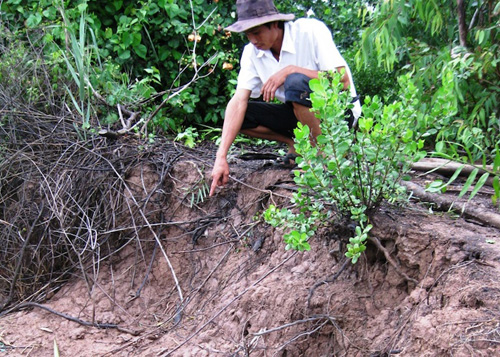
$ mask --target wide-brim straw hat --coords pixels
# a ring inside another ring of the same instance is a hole
[[[272,0],[237,0],[236,7],[237,5],[237,11],[238,21],[226,28],[226,30],[234,32],[243,32],[254,27],[267,23],[275,21],[290,21],[295,18],[295,14],[285,14],[279,13]]]

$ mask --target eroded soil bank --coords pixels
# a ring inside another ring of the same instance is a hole
[[[200,200],[203,181],[209,173],[209,162],[194,153],[177,162],[165,181],[158,184],[159,173],[151,165],[139,165],[128,175],[129,199],[139,201],[159,195],[168,195],[168,200],[149,200],[146,209],[149,226],[135,232],[112,257],[88,263],[90,279],[83,280],[79,272],[43,305],[55,312],[32,306],[0,318],[0,356],[53,356],[55,343],[61,356],[440,356],[500,356],[500,273],[500,242],[498,230],[444,214],[430,214],[426,204],[414,202],[404,208],[385,205],[375,214],[373,233],[393,258],[397,268],[372,244],[357,265],[348,264],[341,272],[344,261],[338,231],[325,231],[311,242],[312,250],[300,253],[285,250],[281,232],[254,218],[270,200],[279,205],[294,190],[288,171],[266,166],[264,161],[248,162],[234,158],[231,183],[214,198]],[[81,322],[110,324],[108,329],[85,326]],[[123,220],[123,226],[133,224],[133,216]],[[53,312],[71,316],[75,322]]]

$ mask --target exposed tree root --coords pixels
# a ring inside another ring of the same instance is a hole
[[[397,273],[401,275],[403,277],[408,281],[414,283],[416,286],[418,283],[418,281],[410,277],[405,273],[403,272],[395,261],[387,250],[381,243],[379,239],[374,236],[370,235],[368,239],[375,244],[378,249],[383,252],[384,255],[387,261],[393,266]]]
[[[40,308],[58,316],[79,324],[84,326],[93,327],[100,329],[117,329],[118,331],[136,336],[140,334],[143,331],[136,331],[127,329],[120,326],[116,324],[103,323],[91,322],[87,321],[71,316],[67,314],[56,311],[44,305],[32,302],[26,302],[16,306],[16,310],[20,310],[24,308],[33,307]]]
[[[398,274],[399,274],[409,282],[411,282],[417,285],[418,281],[412,278],[402,271],[396,262],[387,250],[381,243],[379,239],[373,236],[369,236],[369,240],[374,243],[377,248],[383,253],[386,259],[394,268]],[[325,284],[334,282],[342,273],[347,267],[350,260],[346,259],[338,271],[334,275],[327,279],[317,282],[310,290],[309,295],[307,301],[307,307],[310,307],[311,300],[314,293],[317,288]]]
[[[346,259],[340,268],[339,271],[329,278],[318,282],[310,289],[309,295],[307,301],[307,306],[309,309],[310,305],[311,299],[316,289],[320,286],[325,284],[334,282],[342,273],[346,268],[351,260],[347,259]]]
[[[321,330],[326,325],[331,324],[341,333],[343,333],[337,323],[334,317],[327,315],[313,315],[311,317],[295,321],[272,328],[268,329],[262,329],[255,333],[251,333],[246,336],[242,336],[243,344],[239,349],[232,354],[232,356],[237,356],[239,351],[243,351],[245,356],[250,356],[253,351],[255,350],[259,340],[262,336],[289,328],[297,325],[309,323],[316,323],[310,329],[300,332],[277,348],[273,356],[284,349],[284,348],[300,338],[309,336]]]

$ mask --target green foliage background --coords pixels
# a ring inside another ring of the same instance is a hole
[[[180,132],[193,125],[204,124],[219,126],[222,121],[224,108],[234,88],[241,51],[246,41],[243,35],[227,33],[223,28],[236,20],[235,1],[121,0],[103,2],[91,0],[2,0],[1,5],[0,28],[0,84],[40,110],[54,110],[60,101],[72,103],[92,128],[111,125],[119,120],[116,106],[120,104],[147,119],[149,133]],[[441,89],[445,74],[451,71],[454,84],[448,101],[458,104],[454,116],[438,117],[428,120],[426,143],[438,155],[468,162],[492,162],[500,140],[499,106],[500,100],[500,54],[498,41],[500,29],[500,3],[490,0],[464,3],[463,8],[443,0],[400,0],[377,2],[334,0],[284,0],[275,2],[280,11],[295,13],[297,17],[314,16],[324,21],[332,30],[336,43],[352,67],[356,85],[361,97],[378,95],[386,104],[398,99],[397,77],[410,73],[412,83],[422,92],[421,102],[432,107]],[[43,78],[35,75],[41,67],[49,74]],[[459,20],[463,16],[467,29],[460,31]],[[104,98],[107,106],[97,99],[96,93]],[[28,72],[35,74],[29,78],[22,75]],[[167,106],[160,104],[168,98]]]
[[[491,162],[495,147],[500,144],[500,53],[499,49],[500,29],[500,2],[492,0],[485,0],[470,2],[463,2],[463,8],[458,7],[457,3],[440,0],[397,0],[378,3],[376,7],[364,10],[364,16],[369,25],[363,33],[358,50],[358,63],[366,63],[375,59],[389,71],[396,69],[398,73],[405,72],[412,73],[413,81],[422,91],[421,102],[432,103],[441,87],[441,81],[445,73],[449,70],[453,71],[454,89],[448,100],[457,102],[458,108],[456,116],[445,122],[436,117],[436,123],[428,123],[434,130],[434,135],[430,136],[429,144],[437,143],[438,152],[444,152],[456,159],[462,158],[471,162],[482,160]],[[465,26],[460,30],[459,24],[462,17]]]
[[[68,32],[78,33],[80,18],[84,16],[88,29],[86,45],[93,47],[89,79],[93,88],[103,96],[110,105],[124,104],[130,108],[142,111],[146,116],[163,99],[149,100],[159,93],[165,98],[168,90],[173,90],[188,82],[194,76],[193,60],[199,66],[214,56],[209,64],[198,73],[202,78],[171,100],[154,118],[151,124],[153,131],[173,129],[177,132],[182,127],[203,123],[212,125],[220,123],[226,103],[234,88],[242,48],[246,41],[243,35],[226,33],[223,28],[236,20],[235,1],[175,0],[140,1],[120,0],[107,2],[74,0],[6,0],[1,2],[1,25],[4,33],[1,37],[3,42],[18,41],[16,46],[28,43],[43,51],[45,64],[49,67],[52,76],[50,80],[54,90],[61,89],[70,81],[70,74],[64,61],[64,52],[68,51]],[[296,13],[297,18],[309,14],[322,18],[332,29],[339,47],[346,51],[359,39],[361,20],[356,14],[363,2],[304,1],[276,1],[280,11]],[[102,107],[92,113],[100,126],[112,123],[119,118],[115,111]],[[224,62],[233,65],[233,70],[223,70]],[[12,53],[4,52],[2,57],[10,58]]]
[[[218,122],[237,72],[222,70],[222,62],[236,63],[237,46],[241,43],[232,39],[222,28],[232,21],[231,15],[232,7],[226,4],[195,0],[191,2],[171,0],[150,1],[54,1],[8,0],[1,3],[2,24],[16,39],[28,40],[37,47],[42,47],[53,76],[51,80],[54,85],[68,77],[61,57],[66,48],[68,30],[77,31],[80,17],[83,13],[86,21],[93,34],[86,45],[95,46],[92,62],[91,84],[112,105],[125,104],[133,107],[161,92],[181,86],[193,76],[193,61],[200,65],[215,55],[210,64],[202,69],[201,76],[196,86],[191,86],[174,99],[155,118],[154,127],[166,129],[204,122],[213,123]],[[196,33],[200,41],[189,41],[189,35]],[[155,103],[140,107],[145,111],[151,110]]]

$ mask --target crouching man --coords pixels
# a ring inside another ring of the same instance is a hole
[[[294,14],[283,14],[278,12],[272,0],[237,0],[237,9],[238,21],[231,25],[226,30],[245,33],[250,42],[244,48],[240,64],[237,87],[235,93],[226,106],[221,142],[217,152],[212,172],[211,197],[215,192],[217,187],[226,185],[229,177],[228,152],[238,132],[252,137],[276,141],[288,144],[288,153],[281,161],[286,164],[292,162],[295,156],[293,131],[296,127],[298,121],[309,127],[313,142],[320,133],[320,121],[311,110],[309,81],[317,77],[320,71],[336,70],[344,75],[342,79],[344,89],[350,91],[354,107],[347,112],[349,123],[351,127],[361,113],[361,107],[356,92],[349,67],[337,49],[330,31],[325,24],[316,19],[306,18],[294,20]],[[250,101],[248,99],[262,97],[263,101]],[[282,103],[273,103],[276,98]]]

